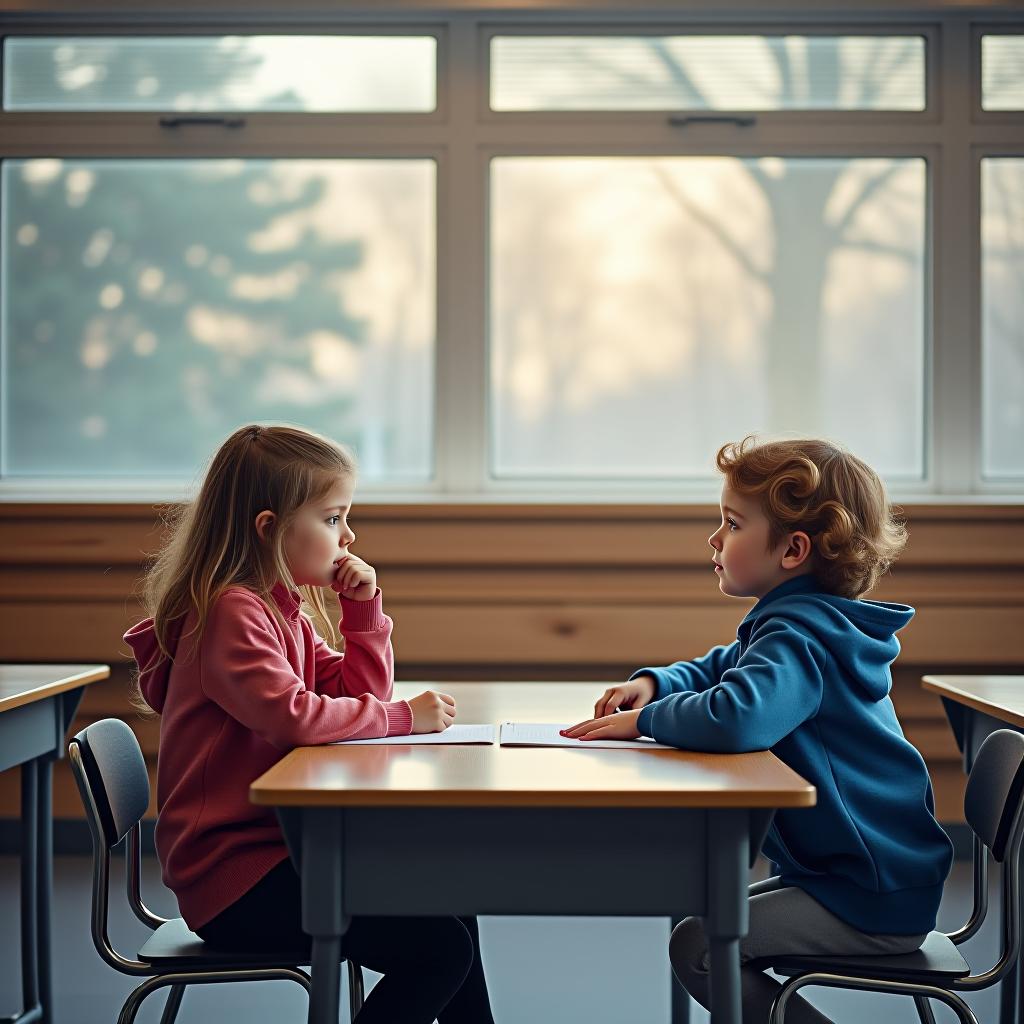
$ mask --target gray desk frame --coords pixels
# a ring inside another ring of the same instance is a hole
[[[52,763],[64,755],[64,739],[74,717],[87,683],[79,687],[33,701],[0,713],[0,772],[21,765],[21,840],[20,863],[21,962],[23,1005],[22,1012],[6,1019],[11,1024],[51,1024],[53,1019],[52,948],[52,885],[53,871],[52,808]]]
[[[309,1024],[337,1024],[339,1010],[341,939],[353,915],[569,915],[704,916],[710,943],[712,1024],[740,1024],[739,942],[748,928],[747,887],[750,867],[775,812],[762,808],[683,808],[469,807],[447,808],[278,807],[277,812],[302,883],[303,927],[313,938]],[[626,861],[644,864],[644,869],[630,885],[608,892],[607,882]],[[412,856],[419,876],[429,876],[435,884],[421,889],[406,870]]]

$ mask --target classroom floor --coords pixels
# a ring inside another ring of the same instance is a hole
[[[668,921],[645,919],[485,918],[481,923],[482,946],[497,1024],[541,1024],[548,1021],[593,1024],[668,1024],[670,974],[666,954]],[[86,857],[62,856],[55,863],[55,926],[56,1024],[114,1024],[120,1005],[135,981],[108,968],[97,956],[89,935],[91,861]],[[252,1024],[305,1021],[305,996],[295,984],[268,983],[197,987],[187,992],[178,1016],[182,1024],[223,1024],[224,1019],[243,1019]],[[18,951],[18,863],[15,857],[0,857],[0,992],[0,1017],[21,1008]],[[917,1019],[912,1002],[907,998],[817,990],[811,1000],[839,1023],[870,1021],[874,1024],[913,1024]],[[133,956],[148,932],[131,914],[123,895],[122,859],[118,858],[112,872],[110,931],[115,945]],[[948,931],[964,922],[970,905],[970,864],[958,862],[947,885],[938,926]],[[144,861],[143,897],[152,910],[166,917],[176,914],[172,897],[161,885],[155,860]],[[983,969],[992,963],[998,938],[995,918],[963,949],[969,961]],[[981,1022],[995,1022],[998,1002],[993,989],[968,997]],[[156,1024],[164,997],[158,994],[146,1002],[137,1018],[140,1024]],[[690,1016],[694,1024],[707,1024],[707,1014],[697,1006]],[[955,1020],[947,1008],[935,1005],[938,1022]],[[998,901],[998,890],[992,890],[991,905]]]

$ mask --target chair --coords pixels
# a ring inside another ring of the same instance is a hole
[[[969,776],[964,801],[965,817],[973,832],[973,907],[968,923],[950,934],[931,931],[919,951],[893,956],[780,956],[763,965],[791,978],[782,986],[773,1003],[769,1024],[783,1024],[787,1001],[800,987],[816,985],[912,995],[922,1024],[935,1024],[929,999],[938,999],[951,1007],[963,1024],[978,1024],[973,1012],[957,991],[977,991],[1000,981],[1016,963],[1020,948],[1019,892],[1019,861],[1022,836],[1022,806],[1024,802],[1024,735],[1009,729],[990,733],[980,748]],[[957,947],[978,932],[987,914],[987,852],[1002,865],[1001,905],[1003,926],[1000,955],[994,967],[975,975]]]
[[[93,842],[92,937],[100,957],[119,972],[147,978],[128,997],[121,1010],[117,1024],[132,1024],[144,998],[162,986],[170,989],[161,1018],[161,1024],[173,1024],[187,984],[269,980],[291,980],[310,990],[310,976],[295,965],[309,963],[308,953],[283,951],[272,953],[233,953],[210,949],[180,918],[167,920],[152,913],[142,902],[140,888],[141,862],[141,819],[149,804],[150,788],[144,757],[132,730],[119,719],[100,720],[78,733],[69,743],[69,757],[85,810]],[[110,850],[126,836],[127,898],[134,915],[153,932],[134,960],[113,949],[107,930]],[[362,969],[349,962],[350,1009],[353,1020],[363,1004]]]

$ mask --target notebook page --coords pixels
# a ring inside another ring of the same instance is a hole
[[[558,732],[574,723],[562,724],[519,723],[507,722],[501,724],[500,741],[501,746],[531,746],[618,749],[659,749],[672,750],[676,748],[658,743],[650,738],[644,737],[637,740],[583,740],[561,736]]]

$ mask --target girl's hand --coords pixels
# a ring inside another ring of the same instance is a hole
[[[607,689],[594,705],[594,718],[600,718],[612,714],[621,709],[631,709],[638,710],[653,700],[656,692],[656,681],[652,675],[642,675],[630,681]]]
[[[413,720],[411,732],[415,734],[438,732],[444,731],[451,725],[456,713],[455,701],[451,696],[435,691],[427,691],[409,700]]]
[[[567,729],[559,731],[561,735],[582,740],[612,739],[625,740],[637,739],[642,735],[637,728],[637,720],[641,710],[618,713],[586,721]]]
[[[350,553],[345,555],[339,564],[331,588],[346,599],[358,601],[372,600],[376,593],[377,586],[375,569],[359,558]]]

